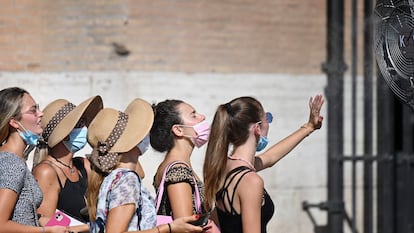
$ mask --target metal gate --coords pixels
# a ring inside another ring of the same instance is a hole
[[[327,61],[321,66],[328,77],[328,85],[326,89],[328,122],[327,149],[328,201],[316,204],[303,201],[303,208],[308,214],[314,226],[314,233],[342,233],[347,228],[354,233],[414,233],[414,111],[395,97],[382,78],[379,72],[374,72],[376,65],[374,61],[373,42],[373,18],[374,4],[373,0],[363,0],[364,12],[362,16],[357,16],[357,0],[351,0],[352,17],[351,22],[352,30],[351,70],[352,114],[352,151],[350,155],[344,155],[344,73],[347,67],[344,61],[344,0],[327,0]],[[363,42],[363,80],[363,154],[356,154],[356,105],[357,47],[357,17],[363,17],[364,25]],[[363,163],[363,196],[362,200],[363,212],[361,216],[357,216],[356,194],[357,190],[356,183],[357,171],[356,167],[358,163]],[[327,212],[327,225],[319,225],[312,215],[311,208],[315,208]],[[351,203],[345,203],[344,196],[344,176],[351,176]],[[343,166],[347,163],[351,163],[351,174],[345,174]],[[358,229],[356,219],[363,219],[362,227]],[[350,210],[345,209],[345,204],[351,206]],[[374,96],[376,96],[376,105],[374,105]]]

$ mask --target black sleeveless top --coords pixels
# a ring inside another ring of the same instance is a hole
[[[85,215],[81,215],[80,210],[86,207],[86,199],[87,181],[87,174],[84,165],[82,157],[74,157],[73,160],[73,165],[78,169],[80,173],[78,181],[74,182],[70,181],[66,176],[66,181],[64,185],[62,183],[57,173],[56,174],[59,182],[60,190],[58,198],[57,209],[61,210],[66,213],[77,219],[82,221],[87,222],[88,220]],[[63,173],[65,176],[67,174]]]
[[[249,168],[244,166],[242,166],[234,169],[228,173],[225,180],[223,188],[216,194],[216,201],[223,203],[224,210],[216,207],[220,224],[221,233],[243,233],[241,214],[237,213],[233,206],[234,197],[238,186],[242,178],[248,173],[254,171]],[[272,217],[274,212],[274,204],[267,192],[264,190],[261,212],[261,233],[267,233],[266,226]],[[237,182],[234,186],[234,190],[229,190],[229,185],[233,182]],[[230,205],[230,211],[224,203],[224,198]],[[234,180],[238,174],[242,174],[241,175],[238,180]]]

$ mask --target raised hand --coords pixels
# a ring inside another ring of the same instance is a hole
[[[322,125],[323,118],[324,117],[320,115],[320,111],[323,105],[325,100],[321,94],[319,94],[313,97],[310,97],[309,103],[310,113],[308,124],[306,125],[313,128],[313,130],[320,129]]]

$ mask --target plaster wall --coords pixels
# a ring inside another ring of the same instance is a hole
[[[10,86],[19,86],[28,90],[39,104],[44,107],[53,100],[59,98],[65,98],[76,104],[93,95],[101,95],[104,101],[104,106],[123,110],[131,100],[137,97],[143,98],[151,103],[155,103],[168,98],[182,99],[194,106],[197,111],[206,115],[207,120],[211,122],[215,110],[218,105],[227,102],[236,97],[247,95],[255,97],[261,101],[266,110],[274,113],[274,121],[271,125],[269,135],[270,143],[275,143],[297,129],[307,121],[309,112],[308,103],[309,97],[318,93],[323,93],[326,85],[326,77],[322,75],[303,75],[257,74],[169,73],[157,72],[79,72],[57,73],[14,73],[2,72],[0,76],[2,88]],[[276,212],[268,227],[268,232],[313,233],[313,227],[309,218],[302,209],[301,205],[302,201],[319,202],[326,200],[326,184],[327,124],[320,130],[315,132],[305,140],[286,157],[273,167],[259,173],[265,179],[265,187],[272,197],[276,207]],[[154,194],[152,179],[157,166],[164,156],[150,149],[140,160],[146,173],[144,184]],[[197,173],[202,175],[202,166],[205,147],[196,150],[192,156],[192,163]],[[324,224],[326,220],[325,212],[313,211],[319,224]],[[90,152],[90,147],[86,147],[76,154],[80,156]],[[322,110],[322,114],[326,117],[326,104]],[[32,166],[29,158],[28,165]]]

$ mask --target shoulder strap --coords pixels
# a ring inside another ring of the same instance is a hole
[[[166,174],[171,167],[177,164],[181,164],[179,163],[186,165],[187,167],[191,167],[188,164],[182,161],[173,161],[165,168],[156,196],[157,197],[156,204],[156,211],[158,214],[158,209],[159,209],[162,198],[162,197],[164,193],[165,180]],[[197,213],[201,213],[201,201],[199,192],[197,182],[193,174],[194,188],[194,194],[195,198],[196,210]]]
[[[236,210],[235,210],[233,205],[236,192],[236,188],[237,189],[239,184],[244,176],[249,173],[253,171],[252,170],[248,168],[249,169],[241,169],[232,177],[234,177],[238,174],[242,173],[240,177],[237,180],[235,185],[234,186],[232,195],[231,200],[229,199],[229,203],[231,207],[231,211],[232,213],[236,213]],[[226,197],[228,198],[230,197]]]
[[[244,176],[248,173],[253,171],[252,169],[244,166],[240,166],[230,171],[227,175],[225,179],[224,184],[222,189],[218,194],[223,201],[224,207],[225,210],[233,214],[237,214],[236,210],[234,208],[233,204],[236,192],[236,190],[240,182]],[[228,189],[230,185],[235,180],[236,184],[234,185],[232,195],[230,195],[229,189]],[[224,203],[225,203],[225,198],[229,204],[230,211],[227,207]],[[240,173],[244,173],[237,179],[236,180],[236,176],[240,174]]]

